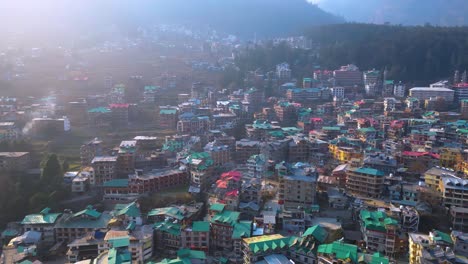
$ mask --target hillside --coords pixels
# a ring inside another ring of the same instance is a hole
[[[344,17],[347,21],[382,24],[388,22],[392,24],[415,25],[423,25],[427,23],[434,25],[449,26],[468,25],[468,1],[464,0],[313,0],[322,8],[327,11]]]
[[[156,23],[173,24],[179,24],[196,28],[209,28],[221,32],[230,33],[252,38],[256,33],[258,37],[284,36],[302,32],[307,26],[343,22],[343,20],[320,9],[304,0],[161,0],[82,0],[78,1],[70,0],[44,0],[39,3],[33,1],[20,0],[0,2],[0,15],[5,22],[0,26],[0,30],[11,32],[22,32],[26,34],[37,32],[53,35],[69,33],[78,34],[92,34],[96,32],[113,28],[125,33],[137,27],[146,27]]]
[[[350,63],[354,63],[363,69],[382,69],[386,66],[392,78],[405,81],[428,81],[451,76],[456,69],[461,70],[468,69],[468,57],[466,51],[468,47],[468,27],[448,27],[414,26],[407,27],[401,26],[362,24],[342,24],[316,27],[310,30],[308,35],[321,46],[320,53],[320,64],[325,67],[333,68]]]

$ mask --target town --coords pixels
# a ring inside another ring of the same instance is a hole
[[[306,264],[363,263],[373,264],[406,263],[468,263],[468,72],[460,68],[446,79],[421,87],[390,79],[388,69],[361,69],[352,63],[332,70],[318,65],[301,78],[287,62],[278,63],[274,69],[243,72],[243,86],[221,86],[218,81],[228,70],[237,69],[236,58],[243,55],[245,46],[263,46],[265,42],[243,44],[233,36],[201,37],[180,28],[168,26],[146,34],[144,39],[111,43],[79,53],[81,61],[62,69],[57,80],[61,87],[39,96],[0,96],[0,172],[1,197],[6,200],[0,219],[2,251],[0,263],[38,264],[43,263],[172,263],[247,263],[265,264],[288,263]],[[47,53],[62,52],[65,59],[73,57],[72,51],[61,47],[53,50],[5,51],[0,58],[2,63],[15,62],[3,79],[13,83],[26,82],[29,63],[40,63]],[[93,72],[91,57],[136,53],[140,48],[155,58],[152,70],[135,67],[130,70]],[[286,45],[289,49],[314,51],[316,45],[305,37],[274,39],[269,45]],[[15,198],[26,191],[31,197]]]

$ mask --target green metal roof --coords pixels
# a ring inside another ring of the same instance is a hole
[[[100,214],[99,218],[79,217],[72,216],[62,220],[58,221],[56,225],[57,228],[89,228],[96,229],[107,228],[108,224],[108,222],[113,218],[110,214],[105,212],[105,213]],[[80,214],[83,215],[85,214]]]
[[[122,237],[118,237],[110,239],[107,241],[111,244],[113,248],[128,247],[130,244],[130,240],[128,236],[124,236]]]
[[[342,242],[336,241],[334,243],[321,245],[318,248],[318,253],[322,254],[326,254],[329,255],[334,254],[337,259],[343,260],[350,259],[353,263],[357,263],[358,249],[356,245],[347,244]]]
[[[232,239],[236,239],[247,238],[251,236],[252,226],[252,221],[240,221],[239,223],[235,223],[233,232],[232,237]]]
[[[103,187],[118,188],[125,188],[129,186],[129,180],[127,179],[114,179],[103,183]]]
[[[365,174],[376,176],[384,176],[385,174],[384,172],[376,169],[370,168],[358,168],[353,170],[355,172]]]
[[[91,206],[89,205],[87,208],[74,214],[73,217],[87,216],[90,217],[95,218],[99,218],[101,215],[101,213],[97,211]]]
[[[126,215],[130,217],[137,217],[141,216],[141,214],[140,210],[134,201],[133,203],[125,204],[117,204],[115,207],[116,215],[118,216],[122,215]]]
[[[377,252],[372,255],[371,260],[369,264],[389,264],[389,259],[384,256],[378,252]]]
[[[109,113],[112,111],[109,108],[105,107],[96,107],[98,108],[93,108],[88,110],[88,113]]]
[[[449,244],[453,244],[453,241],[450,235],[446,233],[436,230],[433,231],[434,236],[434,240],[437,241],[441,241],[445,242]]]
[[[218,212],[211,220],[211,222],[216,223],[216,222],[221,223],[228,224],[232,226],[238,221],[240,214],[240,212],[238,212],[225,210],[221,212]]]
[[[322,130],[325,131],[341,131],[341,128],[336,126],[332,127],[322,127]]]
[[[209,232],[210,230],[210,223],[205,221],[194,221],[192,225],[192,231],[197,232]]]
[[[196,250],[191,250],[186,248],[182,248],[177,251],[177,256],[182,259],[184,258],[195,259],[205,260],[206,259],[206,255],[205,252]]]
[[[178,220],[182,220],[185,218],[184,215],[181,210],[177,207],[166,207],[162,208],[152,209],[148,214],[148,216],[169,216]]]
[[[225,206],[225,204],[215,203],[216,204],[212,204],[210,207],[210,210],[214,211],[221,212],[224,210]]]
[[[167,114],[165,115],[176,114],[177,112],[177,110],[175,109],[161,109],[159,113],[160,114],[162,115]]]
[[[326,239],[328,235],[328,233],[324,228],[319,225],[315,225],[307,229],[302,236],[303,237],[309,236],[310,235],[312,236],[321,243],[325,242]]]
[[[277,248],[284,249],[292,246],[295,245],[298,240],[298,238],[293,236],[294,237],[284,237],[276,235],[266,235],[268,236],[263,236],[255,237],[256,241],[250,242],[249,241],[248,245],[250,249],[254,254],[258,254],[269,251],[270,250],[276,250]]]
[[[368,128],[363,128],[357,130],[360,132],[365,133],[376,132],[376,129],[373,127],[366,127]]]
[[[153,227],[154,229],[159,231],[168,233],[175,236],[179,236],[181,231],[181,225],[179,224],[173,223],[169,221],[162,221],[164,222],[159,222],[154,224]]]
[[[54,224],[57,220],[61,214],[62,213],[50,213],[50,208],[45,208],[38,214],[32,214],[25,216],[21,223],[21,224],[25,225],[27,224],[31,225],[36,224]]]
[[[113,248],[110,248],[108,254],[108,264],[131,264],[131,255],[129,251],[127,250],[124,251]]]
[[[384,212],[378,211],[373,211],[361,210],[360,214],[360,218],[362,222],[366,229],[370,230],[379,231],[385,232],[387,230],[387,226],[392,225],[396,226],[397,224],[398,226],[398,221],[390,217],[386,214]]]

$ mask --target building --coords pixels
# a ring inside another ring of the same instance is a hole
[[[366,168],[349,168],[347,172],[346,190],[356,195],[361,197],[372,198],[378,198],[382,196],[384,185],[385,173],[381,171],[376,169]]]
[[[229,146],[227,145],[215,145],[215,142],[210,142],[204,147],[204,151],[208,153],[209,153],[213,160],[214,164],[214,166],[222,166],[230,162],[231,162],[231,150]]]
[[[280,82],[286,82],[290,80],[291,78],[291,71],[288,63],[281,63],[276,66],[276,76]]]
[[[392,173],[395,173],[397,169],[397,162],[395,158],[393,156],[387,155],[383,153],[369,153],[371,154],[366,154],[363,161],[363,165],[364,167],[376,169],[381,171],[388,175]]]
[[[393,95],[396,97],[400,98],[404,98],[406,95],[406,86],[400,82],[400,83],[394,85]]]
[[[207,116],[196,116],[185,113],[181,115],[179,115],[179,120],[177,123],[177,132],[183,134],[187,133],[194,134],[204,133],[210,130],[211,128],[211,121],[209,117]]]
[[[460,102],[464,100],[468,99],[468,83],[459,83],[452,86],[452,88],[455,92],[455,101]]]
[[[177,113],[177,109],[169,108],[165,108],[159,107],[161,108],[159,112],[158,119],[159,127],[162,128],[169,129],[173,129],[177,127],[177,119],[178,121]]]
[[[129,175],[129,192],[132,194],[140,194],[157,192],[157,191],[179,186],[185,186],[189,184],[189,176],[187,172],[175,169],[154,169],[150,171],[145,172],[138,170],[133,174]]]
[[[118,152],[117,157],[117,165],[118,171],[117,169],[118,174],[123,175],[127,175],[135,170],[135,162],[136,156],[138,151],[137,142],[136,140],[125,140],[120,143]]]
[[[289,101],[298,102],[308,102],[321,99],[321,90],[318,88],[297,88],[293,89],[288,89],[286,93],[286,97]]]
[[[207,190],[212,183],[214,182],[213,175],[214,162],[209,153],[205,152],[200,152],[196,153],[193,153],[186,158],[186,162],[190,173],[190,182],[191,186],[199,188],[203,191]]]
[[[332,97],[335,98],[339,99],[343,99],[345,94],[345,88],[343,87],[335,87],[331,88],[332,93]]]
[[[30,153],[28,152],[0,152],[0,172],[5,172],[24,171],[29,169],[31,160],[30,159]]]
[[[260,141],[246,139],[242,139],[238,141],[236,141],[236,145],[235,159],[237,163],[244,163],[253,155],[260,154],[261,146],[261,145]]]
[[[114,156],[98,156],[93,159],[91,163],[94,173],[94,178],[89,182],[93,185],[101,185],[105,182],[109,181],[117,177],[117,165],[118,157]]]
[[[102,142],[102,141],[96,138],[86,143],[80,147],[80,153],[81,165],[84,166],[89,166],[94,158],[94,157],[103,155]]]
[[[240,212],[226,210],[224,205],[220,204],[213,204],[209,209],[209,215],[212,215],[210,222],[211,224],[211,229],[210,244],[211,250],[219,251],[223,252],[223,256],[225,256],[231,261],[238,264],[242,259],[242,239],[245,238],[251,237],[252,233],[253,223],[250,221],[239,221]]]
[[[60,135],[66,132],[70,131],[71,127],[70,121],[67,117],[59,118],[49,118],[46,117],[42,118],[34,118],[32,121],[31,127],[29,131],[30,134],[37,137],[48,137]]]
[[[21,224],[24,232],[32,231],[36,231],[41,233],[41,240],[47,244],[51,245],[55,243],[55,232],[54,227],[55,225],[62,215],[61,213],[52,213],[50,208],[46,208],[37,214],[26,215],[22,221]]]
[[[279,189],[278,193],[279,203],[289,207],[294,207],[301,206],[304,208],[308,208],[316,202],[316,189],[318,173],[315,168],[308,164],[299,162],[291,166],[288,164],[278,164],[276,169],[279,177]]]
[[[128,127],[129,123],[129,111],[130,105],[121,103],[122,104],[110,104],[109,107],[111,111],[111,124],[113,128],[123,128]]]
[[[350,65],[343,66],[338,70],[333,71],[333,76],[335,79],[336,85],[340,86],[351,87],[356,85],[361,87],[363,83],[362,78],[363,76],[359,68],[354,65],[350,64]]]
[[[401,252],[405,252],[407,249],[405,244],[407,239],[399,233],[400,229],[398,221],[390,217],[383,212],[379,211],[374,211],[360,210],[360,216],[361,232],[363,235],[366,248],[369,252],[380,252],[392,257]]]
[[[460,259],[463,264],[463,259],[462,255],[457,256],[453,249],[454,242],[450,234],[444,233],[435,229],[434,231],[430,232],[429,235],[418,233],[408,233],[409,243],[409,264],[428,263],[460,263]]]
[[[467,206],[463,207],[452,206],[450,209],[450,217],[452,225],[453,230],[464,232],[468,232],[468,210]]]
[[[432,97],[439,97],[444,98],[445,102],[450,103],[454,101],[454,92],[452,89],[446,88],[441,88],[421,87],[415,87],[408,90],[410,91],[409,96],[412,97],[416,98],[421,101],[423,101]]]
[[[463,118],[464,116],[464,118],[468,117],[468,99],[465,99],[460,101],[460,112]]]
[[[70,242],[78,238],[80,238],[88,234],[97,230],[107,231],[108,222],[113,217],[107,212],[99,212],[95,210],[92,206],[87,206],[85,209],[76,213],[67,212],[63,214],[63,215],[54,227],[56,239],[57,242]]]
[[[210,245],[210,223],[205,221],[194,221],[191,226],[181,230],[181,248],[188,248],[201,251],[208,252]]]

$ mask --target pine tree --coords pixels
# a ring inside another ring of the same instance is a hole
[[[56,154],[51,154],[48,158],[44,165],[42,173],[41,178],[42,183],[46,186],[54,187],[60,184],[62,180],[62,169],[60,163]]]

